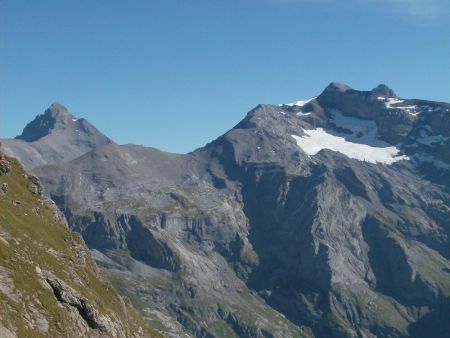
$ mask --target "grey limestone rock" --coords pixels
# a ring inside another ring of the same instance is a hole
[[[450,104],[398,98],[387,86],[381,85],[370,91],[360,91],[333,82],[317,98],[300,105],[258,105],[235,127],[206,146],[186,155],[171,154],[140,146],[107,144],[66,163],[36,168],[35,172],[67,218],[71,229],[81,233],[98,263],[108,274],[113,284],[137,305],[151,323],[166,318],[165,333],[203,337],[427,337],[444,337],[450,330],[446,319],[450,313],[450,207]],[[310,150],[316,134],[321,137],[315,146],[316,152]],[[375,152],[386,154],[378,160],[369,157]],[[326,138],[334,140],[331,144],[321,143]],[[395,150],[397,158],[386,153]]]
[[[15,157],[20,160],[25,169],[31,169],[38,166],[49,164],[57,164],[71,160],[83,154],[100,146],[112,143],[112,140],[102,134],[85,119],[76,119],[65,107],[58,103],[53,103],[43,114],[39,115],[24,128],[22,134],[13,139],[1,139],[2,150],[8,155]]]

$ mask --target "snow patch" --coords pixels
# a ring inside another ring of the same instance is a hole
[[[399,155],[399,150],[394,146],[378,147],[360,143],[355,143],[347,141],[345,137],[333,135],[328,133],[321,128],[310,130],[304,130],[305,135],[301,137],[296,135],[291,135],[296,141],[298,146],[302,148],[310,156],[317,154],[321,149],[327,149],[339,152],[351,158],[372,163],[376,163],[391,164],[400,160],[408,160],[409,158],[404,155]]]
[[[296,115],[299,116],[307,116],[311,114],[311,112],[306,112],[306,113],[299,111],[301,112],[297,112]]]
[[[404,101],[397,98],[386,98],[385,100],[385,104],[387,108],[398,108],[393,106],[393,105],[403,103]]]
[[[419,114],[421,112],[415,111],[408,111],[408,108],[406,111],[411,115],[415,116]]]
[[[78,120],[74,118],[70,119],[74,122],[76,122]]]
[[[418,110],[418,106],[414,105],[406,106],[399,105],[405,101],[397,98],[391,98],[377,97],[377,100],[384,101],[386,108],[391,109],[401,109],[414,116],[419,114],[421,112],[419,111]]]
[[[286,104],[282,104],[282,105],[291,106],[291,107],[293,106],[302,107],[313,100],[317,98],[315,97],[305,100],[296,101],[291,103]]]
[[[351,131],[358,138],[362,137],[364,134],[366,141],[371,142],[377,138],[378,130],[375,120],[369,120],[346,116],[339,110],[334,109],[329,111],[330,116],[333,123],[338,127],[344,128]]]
[[[279,104],[279,106],[284,106],[297,107],[301,108],[313,100],[317,98],[315,97],[305,100],[296,101],[291,103],[283,104]],[[304,112],[300,111],[295,114],[298,116],[307,116],[311,114],[311,112]],[[281,114],[285,114],[285,112],[280,112]]]
[[[402,160],[410,159],[404,155],[399,155],[400,150],[384,141],[378,140],[378,130],[375,121],[344,116],[340,111],[334,110],[330,112],[332,122],[338,127],[344,128],[350,132],[350,134],[346,134],[334,132],[329,132],[321,128],[308,130],[304,130],[305,136],[290,135],[296,140],[298,146],[310,156],[317,154],[321,149],[327,149],[339,152],[351,158],[372,163],[377,163],[390,164]]]

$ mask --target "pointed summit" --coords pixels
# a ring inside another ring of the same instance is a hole
[[[58,102],[55,102],[50,105],[50,106],[46,111],[45,113],[51,114],[56,117],[57,116],[70,116],[71,118],[71,115],[67,108]]]
[[[7,154],[19,159],[25,168],[31,169],[41,165],[63,163],[82,155],[85,153],[94,149],[113,142],[113,141],[104,135],[85,119],[81,118],[77,119],[70,113],[68,109],[59,103],[55,102],[48,107],[43,114],[36,116],[34,120],[27,124],[22,133],[14,139],[1,139],[2,146]]]
[[[337,82],[333,82],[329,84],[317,98],[321,105],[326,106],[331,108],[335,108],[336,102],[340,101],[343,97],[347,97],[350,93],[350,95],[355,92],[352,88],[347,85]]]
[[[332,104],[339,98],[343,96],[345,96],[349,93],[353,92],[353,89],[347,85],[341,83],[335,82],[331,82],[323,91],[317,98],[319,102],[323,103]]]
[[[71,120],[76,120],[65,107],[59,103],[55,102],[42,114],[38,115],[34,120],[27,124],[23,130],[22,134],[16,137],[16,139],[20,139],[29,142],[34,142],[47,135],[54,129],[59,125],[63,125],[67,123]]]

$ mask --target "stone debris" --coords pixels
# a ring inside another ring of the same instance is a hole
[[[0,197],[1,197],[5,196],[8,191],[9,185],[8,187],[8,183],[5,182],[1,184],[0,189]]]
[[[32,194],[41,196],[43,192],[42,184],[41,183],[38,177],[37,177],[33,175],[28,175],[28,188],[29,190]]]
[[[5,159],[0,159],[0,175],[8,175],[10,173],[11,169],[11,167],[9,161]]]

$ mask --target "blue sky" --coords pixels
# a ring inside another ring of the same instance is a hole
[[[77,117],[85,117],[116,142],[142,144],[173,152],[187,152],[203,145],[230,129],[245,116],[246,112],[259,103],[284,103],[315,96],[331,81],[344,82],[357,89],[370,89],[383,82],[396,90],[398,96],[424,98],[450,102],[450,2],[446,0],[134,0],[0,0],[0,137],[12,137],[20,133],[25,124],[55,101],[62,103]]]

